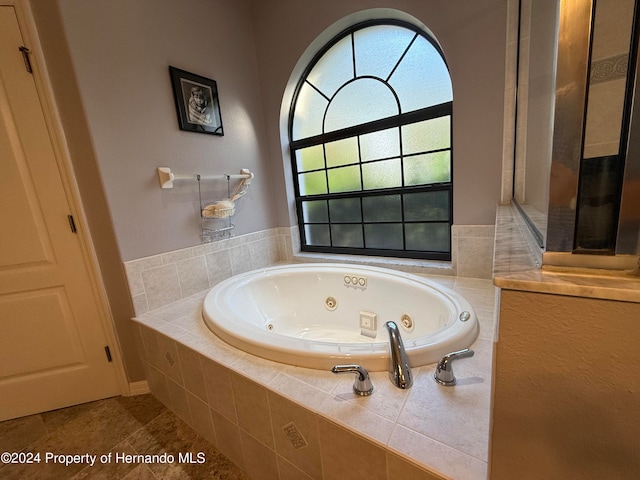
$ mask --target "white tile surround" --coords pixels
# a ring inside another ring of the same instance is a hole
[[[226,278],[254,269],[264,267],[286,258],[284,236],[276,229],[264,231],[241,236],[135,260],[124,263],[127,278],[135,312],[138,315],[153,310],[194,294],[208,289]]]
[[[450,388],[438,386],[432,379],[434,364],[414,369],[415,383],[409,391],[402,391],[392,385],[386,372],[371,373],[375,391],[371,397],[361,398],[352,394],[352,376],[337,376],[327,372],[290,366],[262,359],[228,346],[208,330],[201,319],[200,304],[207,290],[222,279],[238,273],[283,261],[320,261],[316,256],[292,255],[291,228],[279,228],[125,263],[142,339],[141,351],[151,392],[255,478],[333,478],[342,465],[331,454],[334,437],[340,435],[364,462],[381,468],[366,472],[367,479],[416,478],[487,479],[495,300],[495,288],[489,279],[451,276],[461,265],[420,267],[419,263],[403,262],[402,270],[430,272],[429,278],[459,292],[473,304],[481,320],[481,335],[472,347],[476,356],[456,362],[455,369],[459,384]],[[493,248],[493,227],[471,226],[454,229],[452,247],[466,249],[471,260],[481,256],[492,261],[493,255],[482,251],[490,237]],[[309,444],[298,452],[282,439],[282,428],[293,421]],[[469,272],[483,270],[482,260],[461,268]],[[381,266],[395,266],[390,259],[373,262]],[[353,453],[348,454],[348,464],[353,465]],[[254,459],[261,457],[259,471]]]
[[[156,309],[210,288],[222,280],[247,271],[264,267],[281,261],[292,262],[325,262],[358,263],[390,268],[420,274],[430,274],[489,279],[492,275],[495,225],[452,225],[452,262],[439,262],[407,259],[300,253],[297,227],[281,227],[254,233],[125,262],[124,266],[136,315]]]

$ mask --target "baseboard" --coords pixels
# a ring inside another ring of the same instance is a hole
[[[141,395],[150,393],[149,383],[145,380],[142,381],[132,382],[129,383],[129,396]]]

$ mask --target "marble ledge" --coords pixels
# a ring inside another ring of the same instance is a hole
[[[600,271],[587,269],[543,267],[542,269],[525,271],[494,277],[494,286],[504,289],[593,298],[618,301],[640,303],[640,276],[628,273],[604,273]]]
[[[166,336],[326,418],[430,471],[452,480],[485,480],[487,476],[492,375],[493,339],[481,335],[471,347],[477,353],[474,357],[456,365],[457,387],[440,387],[432,380],[435,364],[414,368],[414,386],[406,392],[392,386],[387,372],[370,372],[376,392],[370,397],[358,397],[352,393],[353,379],[349,376],[336,376],[329,372],[286,365],[259,358],[229,346],[208,330],[201,317],[201,304],[204,292],[165,307],[137,316],[133,320]],[[461,283],[467,293],[475,293],[492,310],[494,298],[490,281],[484,280],[471,284]],[[482,328],[492,332],[493,324],[484,324]],[[484,322],[492,323],[494,315],[487,315]]]
[[[536,244],[516,209],[510,205],[502,205],[497,207],[493,281],[495,286],[504,289],[561,295],[584,297],[627,302],[640,303],[640,276],[629,271],[571,267],[561,267],[542,265],[542,251]]]

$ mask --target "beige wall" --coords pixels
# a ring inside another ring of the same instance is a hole
[[[495,354],[493,424],[490,458],[490,479],[495,480],[521,480],[593,478],[597,479],[640,478],[640,460],[638,439],[640,435],[640,356],[638,352],[638,340],[640,336],[640,304],[553,295],[501,290],[499,337]]]
[[[57,0],[73,69],[67,75],[75,75],[122,259],[128,260],[200,244],[198,199],[196,182],[183,183],[171,190],[160,190],[155,170],[159,166],[169,166],[177,173],[198,173],[211,174],[238,173],[241,168],[248,168],[257,175],[248,195],[239,202],[234,220],[237,234],[263,230],[274,226],[270,174],[266,150],[260,90],[248,0],[182,0],[115,0],[105,1]],[[179,130],[169,73],[169,65],[215,80],[218,87],[225,135],[221,137]],[[203,183],[204,200],[216,200],[227,196],[226,181]]]

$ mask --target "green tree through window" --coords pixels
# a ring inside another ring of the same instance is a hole
[[[395,21],[377,21],[358,24],[344,31],[325,46],[309,64],[297,86],[290,111],[289,130],[297,209],[302,250],[309,251],[451,260],[452,168],[451,128],[453,95],[450,76],[442,53],[434,40],[424,32],[411,25]]]

